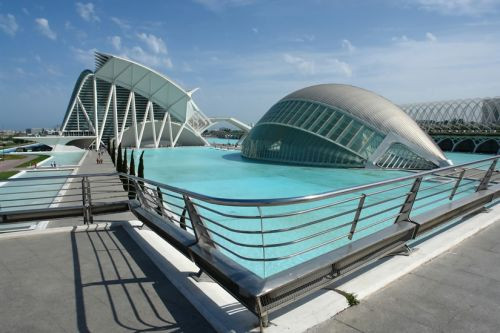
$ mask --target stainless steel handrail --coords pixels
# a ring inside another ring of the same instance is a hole
[[[349,194],[373,188],[401,182],[407,180],[411,180],[440,172],[472,165],[482,162],[492,161],[500,158],[500,154],[496,156],[476,161],[464,163],[456,166],[450,166],[421,172],[410,175],[353,187],[310,195],[294,197],[275,198],[263,199],[234,199],[213,197],[157,182],[152,180],[146,180],[150,184],[168,190],[210,203],[223,206],[240,206],[244,207],[253,206],[277,206],[316,201],[342,195]],[[124,174],[120,174],[136,181],[145,181],[137,177]],[[439,175],[444,177],[446,175]]]

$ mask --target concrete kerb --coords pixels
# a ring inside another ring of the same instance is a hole
[[[32,230],[21,231],[5,233],[0,234],[0,241],[7,239],[12,239],[25,237],[46,235],[58,233],[85,232],[108,230],[119,227],[123,227],[123,223],[119,222],[108,222],[106,223],[95,223],[91,225],[72,226],[53,228],[40,229],[36,228]],[[41,223],[49,222],[47,221],[42,221]]]
[[[132,238],[150,258],[171,283],[181,292],[218,332],[237,332],[258,331],[257,318],[239,303],[218,284],[211,282],[195,282],[188,274],[199,270],[195,265],[152,231],[138,228],[143,224],[137,220],[128,222],[98,223],[92,225],[67,227],[2,234],[0,240],[64,232],[84,232],[106,230],[122,226]],[[420,242],[415,246],[418,251],[413,251],[410,256],[396,256],[380,261],[362,273],[334,284],[335,288],[357,295],[358,299],[362,300],[418,267],[447,251],[464,240],[496,222],[500,221],[500,205],[494,205],[490,210],[469,217],[445,231]],[[270,317],[270,326],[266,328],[266,332],[303,332],[327,320],[348,307],[344,297],[333,291],[325,289],[306,299],[274,313]]]
[[[237,332],[258,331],[256,317],[240,304],[218,284],[211,282],[196,282],[187,275],[198,270],[197,266],[178,252],[171,246],[152,231],[136,228],[143,223],[136,221],[131,221],[123,225],[125,229],[170,281],[193,305],[218,332]],[[336,289],[355,294],[360,301],[418,267],[445,252],[461,242],[494,223],[500,221],[500,204],[487,211],[469,217],[448,230],[420,242],[410,256],[394,256],[371,265],[369,269],[351,278],[347,278],[334,284]],[[310,297],[289,306],[270,315],[270,326],[266,328],[266,332],[304,332],[313,327],[322,323],[348,307],[345,297],[331,290],[324,289]]]

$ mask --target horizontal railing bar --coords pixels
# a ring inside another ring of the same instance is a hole
[[[412,212],[414,212],[422,208],[430,206],[429,205],[429,203],[424,203],[418,206],[414,206],[412,210]],[[449,199],[449,197],[447,196],[440,198],[433,201],[432,203],[436,203],[441,201]],[[458,193],[455,193],[455,195],[456,197]]]
[[[382,223],[389,221],[389,220],[397,218],[397,217],[402,214],[400,213],[393,215],[381,220],[363,227],[359,228],[356,232],[358,233],[362,231],[370,228]]]
[[[401,204],[396,205],[385,209],[380,211],[378,211],[369,215],[365,216],[359,218],[359,221],[363,221],[375,216],[385,213],[386,213],[394,209],[399,208],[405,203],[401,203]]]
[[[0,195],[15,195],[19,194],[36,193],[44,193],[48,191],[55,191],[50,189],[49,189],[46,189],[42,190],[34,190],[28,191],[16,192],[0,193]],[[60,189],[63,190],[69,191],[74,190],[80,190],[81,192],[81,188],[74,188],[70,189]],[[80,194],[81,196],[81,193]],[[3,199],[2,200],[3,202]]]
[[[21,187],[23,188],[35,186],[46,186],[61,185],[68,184],[68,182],[64,182],[60,183],[39,183],[33,184],[15,185],[8,185],[0,186],[0,189],[9,188],[14,188]],[[38,177],[39,181],[41,177]],[[78,182],[72,182],[75,183],[80,183]],[[19,178],[14,178],[17,179]],[[0,183],[2,183],[1,181]]]
[[[405,193],[391,198],[382,200],[372,203],[368,204],[363,206],[363,210],[376,206],[380,204],[396,200],[407,196],[408,194],[409,193]]]
[[[223,213],[209,207],[207,207],[198,203],[194,202],[195,206],[208,210],[221,216],[240,219],[259,219],[261,218],[266,219],[270,219],[288,217],[292,216],[301,215],[323,209],[331,207],[360,199],[360,195],[356,197],[350,198],[340,201],[336,201],[332,203],[299,211],[294,211],[287,213],[267,215],[253,215],[255,216],[249,215],[239,215]]]
[[[64,175],[54,175],[50,176],[34,177],[26,177],[10,178],[2,182],[8,181],[9,182],[14,181],[12,182],[23,181],[42,179],[55,179],[66,178],[73,179],[86,177],[90,178],[101,177],[106,177],[119,175],[119,173],[114,172],[116,173],[108,173],[86,174]]]
[[[189,197],[211,203],[226,206],[274,206],[287,205],[299,203],[316,201],[360,191],[385,185],[392,184],[425,176],[440,172],[451,170],[460,167],[475,165],[488,161],[492,161],[498,159],[499,155],[487,158],[482,160],[465,163],[421,172],[406,176],[372,183],[339,190],[325,192],[317,194],[304,196],[283,198],[259,199],[230,199],[218,198],[205,195],[182,189],[150,180],[143,180],[134,176],[130,176],[122,174],[138,181],[144,181],[151,185],[166,189],[176,193],[188,195]]]
[[[401,185],[395,186],[391,188],[378,191],[366,193],[366,197],[372,196],[378,194],[387,192],[407,186],[410,187],[413,183],[413,181]]]
[[[28,197],[9,199],[2,199],[1,202],[22,201],[28,200],[45,199],[56,198],[60,197],[75,196],[81,196],[81,194],[63,194],[61,195],[42,196],[36,197]]]
[[[320,231],[316,233],[286,242],[265,244],[252,244],[237,242],[207,227],[205,228],[212,233],[226,240],[235,245],[243,247],[254,248],[272,248],[286,246],[301,243],[301,242],[321,236],[333,231],[352,225],[352,221],[346,223]]]
[[[431,174],[436,177],[433,177],[424,179],[424,181],[428,182],[432,182],[437,179],[443,178],[447,178],[451,176],[451,175],[458,174],[463,170],[461,169],[459,170],[455,170],[452,172],[440,175]]]
[[[422,200],[427,199],[434,196],[447,192],[451,192],[452,189],[449,188],[436,192],[430,194],[422,197],[418,197],[415,200],[415,202],[421,201]],[[447,198],[449,197],[448,195]]]
[[[438,184],[426,187],[420,187],[419,192],[420,193],[424,191],[438,187],[449,184],[456,183],[457,181],[457,179],[455,178],[448,181],[439,183]]]
[[[474,185],[455,193],[455,196],[459,195],[459,194],[467,192],[467,191],[475,189],[477,186],[475,183]]]
[[[275,229],[267,230],[243,230],[231,228],[224,225],[212,219],[201,214],[198,215],[202,218],[210,222],[215,224],[220,227],[232,232],[244,234],[264,234],[279,233],[291,231],[304,228],[312,225],[320,223],[355,212],[358,209],[354,209],[328,216],[299,225],[286,228]]]

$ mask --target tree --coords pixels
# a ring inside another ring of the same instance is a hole
[[[144,178],[144,160],[143,162],[144,151],[141,152],[138,168],[138,172],[137,176],[140,178]],[[139,181],[139,184],[141,188],[144,188],[144,183],[143,181]]]
[[[135,168],[135,163],[133,150],[131,154],[131,159],[129,169],[129,175],[134,176],[136,175]]]
[[[109,154],[111,155],[111,141],[110,137],[108,137],[106,147]]]
[[[118,155],[116,159],[116,163],[115,164],[117,173],[118,172],[122,172],[123,160],[121,147],[121,143],[118,147],[118,152],[117,150]]]
[[[136,196],[135,182],[133,180],[129,182],[128,195],[129,199],[133,200]],[[129,175],[134,176],[135,176],[135,167],[134,154],[132,150],[131,157],[131,158],[129,170]]]
[[[115,145],[114,141],[112,141],[109,153],[110,153],[110,156],[112,161],[114,165],[116,165],[115,152]]]

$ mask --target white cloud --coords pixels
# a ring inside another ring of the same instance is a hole
[[[403,36],[396,36],[392,37],[392,41],[399,43],[406,43],[411,41],[413,41],[409,39],[406,35],[401,35]]]
[[[120,51],[121,49],[121,38],[118,36],[112,36],[111,38],[110,36],[110,41],[113,46],[115,50]]]
[[[6,34],[14,37],[19,28],[14,15],[10,14],[0,14],[0,29]]]
[[[153,53],[160,54],[167,54],[167,49],[166,45],[161,37],[158,37],[152,34],[141,33],[137,35],[141,41],[143,41]]]
[[[74,55],[77,60],[88,68],[92,68],[94,65],[94,55],[96,51],[97,53],[97,49],[93,48],[88,50],[84,50],[79,48],[71,48]]]
[[[473,16],[479,16],[485,14],[497,12],[500,5],[500,0],[411,0],[421,8],[425,10],[438,12],[438,13],[446,15]]]
[[[427,32],[425,36],[426,36],[427,40],[433,42],[437,41],[437,37],[432,33],[431,32]]]
[[[34,20],[40,33],[50,39],[55,40],[57,39],[57,35],[50,27],[48,20],[45,18],[38,18]]]
[[[123,30],[127,30],[131,28],[131,26],[125,21],[116,17],[111,17],[110,20]]]
[[[85,4],[83,3],[77,2],[76,5],[76,9],[81,18],[88,22],[99,21],[100,21],[99,17],[96,15],[95,10],[94,4],[90,2]]]
[[[123,49],[122,52],[123,57],[132,59],[144,64],[150,67],[161,67],[171,69],[173,66],[171,59],[167,57],[157,55],[150,52],[146,52],[141,46],[135,46],[130,49]]]
[[[354,52],[356,48],[355,48],[349,40],[345,39],[343,39],[341,43],[343,49],[347,50],[349,52]]]
[[[152,34],[140,33],[136,35],[139,41],[143,43],[148,49],[144,49],[142,46],[136,45],[129,47],[125,45],[121,37],[117,36],[113,36],[108,39],[116,50],[121,52],[122,57],[134,60],[144,64],[147,66],[155,68],[163,68],[170,69],[174,67],[171,59],[168,55],[167,47],[162,38]]]
[[[315,72],[315,65],[314,61],[304,59],[304,58],[286,53],[283,56],[284,61],[289,64],[293,65],[300,73],[305,74],[314,74]]]
[[[313,42],[315,39],[316,38],[315,35],[311,34],[305,34],[298,37],[292,38],[291,41],[294,42],[302,43],[305,42]]]
[[[195,2],[200,4],[211,11],[218,12],[230,7],[235,7],[249,5],[255,2],[255,0],[194,0]]]
[[[343,77],[352,77],[352,68],[345,62],[341,61],[334,57],[328,54],[314,53],[303,55],[293,55],[289,53],[285,53],[283,56],[283,60],[288,64],[293,66],[300,74],[312,76],[317,75],[323,76],[324,75],[335,76],[339,75]]]

